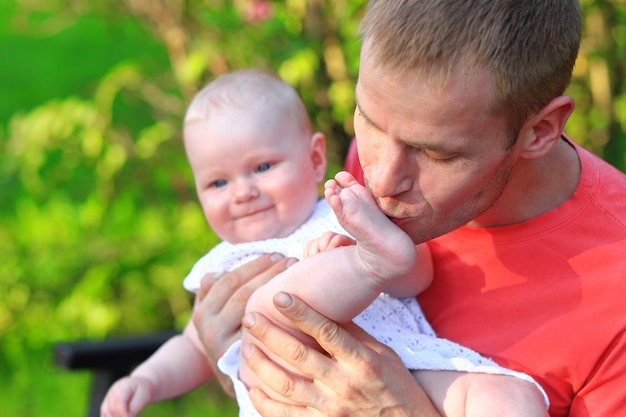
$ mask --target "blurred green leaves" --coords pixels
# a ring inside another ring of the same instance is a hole
[[[585,21],[583,41],[569,92],[576,99],[577,107],[566,129],[573,139],[599,155],[622,171],[626,171],[626,128],[623,104],[626,97],[626,27],[626,2],[607,0],[581,0]]]

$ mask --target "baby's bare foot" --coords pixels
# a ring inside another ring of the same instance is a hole
[[[380,210],[370,192],[359,183],[355,179],[350,173],[343,171],[337,174],[334,180],[327,181],[325,185],[325,197],[337,217],[340,224],[357,242],[360,257],[368,274],[377,280],[387,280],[407,271],[413,264],[415,256],[415,246],[411,239]]]
[[[387,223],[391,223],[385,215],[381,212],[369,191],[354,179],[352,175],[344,171],[337,173],[334,180],[327,181],[325,185],[325,196],[329,204],[343,227],[359,241],[368,240],[376,240],[379,235],[378,227]]]

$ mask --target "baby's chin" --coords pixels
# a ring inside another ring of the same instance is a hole
[[[254,226],[256,227],[249,227],[242,231],[237,237],[230,240],[224,239],[232,243],[245,243],[273,239],[288,237],[298,227],[289,228],[281,227],[277,227],[274,225],[269,225],[264,227]]]
[[[256,238],[253,238],[252,241],[264,240],[273,239],[284,238],[290,235],[296,228],[271,228],[271,227],[265,230],[260,230],[256,236]]]

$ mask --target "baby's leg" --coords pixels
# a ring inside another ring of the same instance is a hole
[[[362,262],[361,266],[366,274],[379,282],[385,282],[410,271],[415,260],[416,252],[415,245],[407,234],[393,223],[389,219],[379,208],[369,191],[355,180],[350,173],[343,171],[337,174],[334,180],[327,181],[325,185],[325,197],[338,219],[341,226],[353,236],[357,242],[358,258]]]
[[[448,371],[413,371],[414,376],[441,414],[448,417],[549,417],[543,398],[537,387],[530,383],[514,376],[491,374]]]
[[[550,417],[542,396],[538,389],[531,383],[513,376],[485,374],[470,374],[470,379],[466,402],[466,417],[498,417],[502,416],[513,417]]]

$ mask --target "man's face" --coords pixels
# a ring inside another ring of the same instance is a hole
[[[455,72],[444,85],[437,84],[417,73],[399,76],[369,59],[365,47],[361,59],[360,72],[356,90],[355,130],[360,158],[367,184],[382,210],[418,243],[438,236],[464,225],[485,225],[480,219],[481,214],[486,214],[505,189],[518,156],[514,148],[506,151],[506,121],[487,112],[492,90],[491,80],[485,72],[466,73],[461,70]]]

